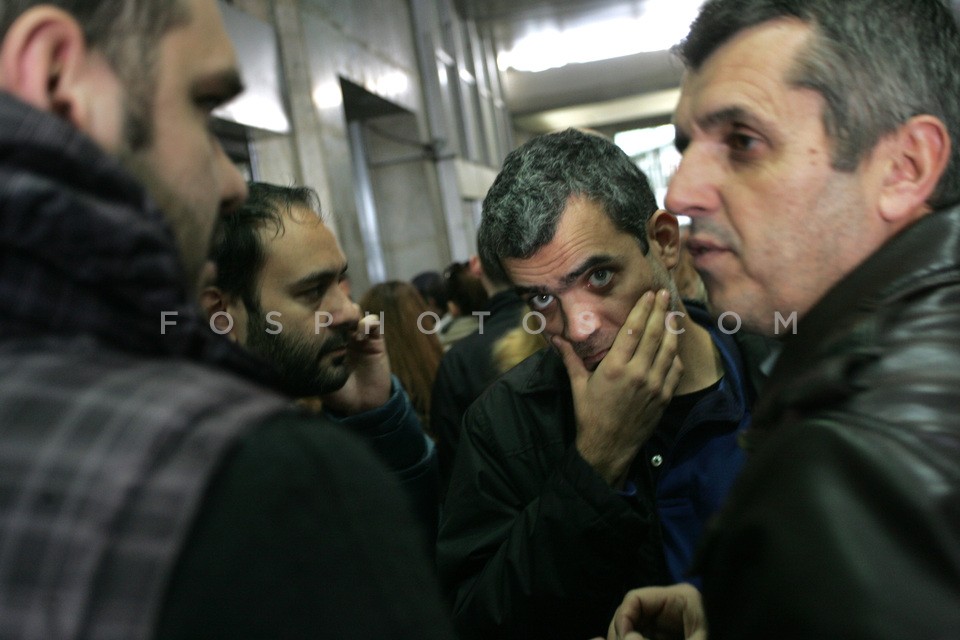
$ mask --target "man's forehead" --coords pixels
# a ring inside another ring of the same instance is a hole
[[[267,263],[280,262],[294,264],[308,261],[314,265],[322,263],[333,266],[346,263],[346,258],[335,236],[318,216],[292,218],[284,214],[279,230],[275,224],[269,223],[259,228]]]
[[[813,32],[809,25],[797,19],[775,19],[750,27],[736,34],[710,54],[697,69],[686,69],[681,82],[681,92],[673,119],[680,139],[694,127],[707,128],[734,120],[746,120],[777,109],[777,103],[783,100],[782,90],[798,91],[802,89],[793,85],[791,77],[796,67],[797,56],[807,44]],[[769,55],[774,46],[778,55]]]
[[[180,0],[186,4],[186,20],[170,29],[161,42],[178,58],[180,73],[187,74],[186,82],[191,83],[198,78],[209,76],[214,79],[230,79],[239,80],[238,62],[234,45],[228,34],[219,8],[215,0]]]

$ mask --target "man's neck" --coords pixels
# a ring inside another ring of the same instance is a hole
[[[696,392],[714,384],[722,377],[724,370],[721,357],[708,330],[696,323],[685,309],[681,308],[684,317],[676,317],[677,330],[685,330],[678,338],[678,351],[684,370],[674,395],[682,395]]]

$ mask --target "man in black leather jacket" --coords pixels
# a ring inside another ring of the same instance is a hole
[[[706,4],[679,51],[688,69],[675,119],[682,160],[666,199],[668,210],[694,218],[689,246],[715,306],[738,314],[748,328],[790,334],[759,404],[748,442],[752,457],[699,553],[703,600],[689,587],[631,591],[610,626],[611,639],[668,632],[665,637],[710,638],[953,638],[960,632],[960,168],[960,33],[948,10],[937,0],[787,0],[715,0]]]

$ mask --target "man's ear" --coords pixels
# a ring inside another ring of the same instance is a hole
[[[648,237],[651,252],[655,252],[667,269],[671,270],[676,266],[679,259],[680,243],[679,225],[676,217],[662,209],[655,212],[647,223]]]
[[[949,162],[951,147],[949,132],[941,120],[931,115],[920,115],[910,119],[895,132],[880,142],[875,152],[883,155],[881,182],[878,203],[880,218],[899,229],[930,211],[927,202],[934,191]]]
[[[92,101],[119,97],[119,82],[102,55],[89,49],[81,25],[68,13],[50,5],[40,5],[26,11],[15,20],[3,38],[0,48],[0,87],[36,108],[58,115],[108,148],[119,141],[120,129],[118,125],[119,113],[97,113],[106,109],[95,107]],[[118,112],[120,106],[118,101],[111,111]]]
[[[478,278],[483,278],[484,274],[481,261],[478,254],[474,254],[470,256],[468,263],[468,272],[474,276]]]
[[[207,318],[210,322],[211,329],[235,342],[241,342],[241,325],[245,326],[246,318],[243,313],[244,308],[242,304],[237,304],[234,298],[215,286],[210,285],[202,288],[200,295],[200,304]]]

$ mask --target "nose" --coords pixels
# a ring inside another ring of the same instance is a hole
[[[329,305],[325,305],[326,309],[332,316],[332,324],[336,326],[343,326],[353,327],[357,326],[361,317],[361,311],[359,305],[352,301],[343,288],[337,284],[330,287],[328,298],[329,300]]]
[[[248,191],[246,181],[238,169],[226,154],[218,142],[216,148],[218,171],[220,182],[220,211],[224,214],[234,213],[247,199]]]
[[[576,298],[569,298],[564,301],[563,317],[564,323],[563,336],[572,343],[585,342],[594,334],[598,332],[601,324],[600,315],[589,301]]]
[[[676,215],[685,215],[691,217],[706,215],[716,211],[719,205],[719,200],[716,160],[711,157],[710,152],[706,147],[691,143],[685,151],[679,165],[669,183],[664,203],[668,211]]]

